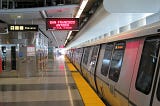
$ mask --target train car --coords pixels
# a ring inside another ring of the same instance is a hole
[[[93,42],[93,46],[91,43],[87,45],[83,45],[83,47],[78,49],[83,49],[83,53],[77,51],[76,54],[81,54],[80,61],[78,63],[81,68],[78,68],[84,77],[93,88],[104,101],[107,105],[116,106],[160,106],[160,22],[158,22],[153,24],[147,25],[143,27],[119,34],[115,36],[111,36],[105,39],[103,39]]]

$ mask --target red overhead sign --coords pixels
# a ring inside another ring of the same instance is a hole
[[[46,29],[49,30],[79,30],[79,19],[77,18],[47,18],[46,21]]]

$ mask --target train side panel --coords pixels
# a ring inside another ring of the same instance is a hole
[[[159,47],[157,47],[157,39],[159,39],[158,36],[154,36],[156,37],[147,38],[144,40],[140,42],[140,48],[138,53],[136,62],[134,70],[133,77],[131,85],[130,94],[129,93],[130,106],[132,106],[136,104],[138,106],[150,106],[150,104],[153,92],[154,92],[153,85],[155,84],[152,82],[157,82],[156,73],[156,68],[158,64],[157,61],[157,54]]]
[[[152,26],[145,29],[143,28],[140,30],[136,30],[123,36],[123,38],[117,36],[110,41],[106,41],[106,44],[100,44],[101,46],[99,53],[99,57],[95,52],[96,58],[97,59],[93,59],[94,49],[97,45],[92,46],[84,47],[84,51],[81,57],[81,63],[78,59],[80,55],[80,51],[74,56],[75,52],[70,53],[71,60],[74,60],[73,63],[80,70],[82,70],[82,74],[85,78],[95,90],[97,90],[99,94],[103,99],[108,104],[112,106],[159,106],[160,104],[160,47],[160,34],[155,34],[158,30]],[[96,67],[91,68],[93,64],[97,64]],[[134,37],[127,38],[127,36],[132,36]],[[73,59],[73,56],[78,58]],[[149,35],[144,35],[147,33]]]
[[[120,101],[120,105],[123,106],[121,105],[125,106],[128,106],[129,102],[128,99],[131,82],[132,77],[133,73],[133,70],[135,66],[135,64],[137,57],[138,49],[139,51],[140,41],[142,39],[136,39],[132,40],[127,40],[126,42],[125,55],[124,53],[123,64],[121,70],[120,76],[118,81],[115,86],[115,98]]]

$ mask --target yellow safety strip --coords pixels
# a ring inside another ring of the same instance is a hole
[[[72,63],[67,62],[68,67],[72,74],[72,76],[76,84],[81,95],[84,102],[85,106],[105,106],[105,104],[103,102],[97,95],[94,91],[84,79],[80,74],[81,73],[76,72],[71,71],[74,70],[77,69],[72,65],[73,66],[69,65]],[[66,57],[65,61],[67,59]]]
[[[72,63],[67,63],[67,65],[70,71],[72,72],[77,71],[75,67],[74,67]]]
[[[68,58],[66,56],[65,58],[65,62],[70,62]]]

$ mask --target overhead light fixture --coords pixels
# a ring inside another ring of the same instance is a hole
[[[18,19],[22,18],[22,16],[18,15],[17,18]]]
[[[73,31],[69,31],[67,38],[67,41],[69,39],[72,32]]]
[[[67,41],[66,39],[64,46],[65,44],[66,46]]]
[[[88,2],[88,0],[83,0],[77,13],[75,17],[75,18],[79,18],[81,15]],[[66,44],[69,39],[71,35],[72,31],[69,31],[67,38],[65,42],[65,46]]]
[[[67,42],[68,41],[71,35],[72,31],[69,31],[68,36],[67,34],[67,38],[64,44],[65,46]]]
[[[75,18],[79,18],[81,15],[88,2],[88,0],[83,0],[77,13]]]
[[[41,13],[41,14],[44,19],[47,18],[47,15],[45,10],[43,10],[39,12]]]

